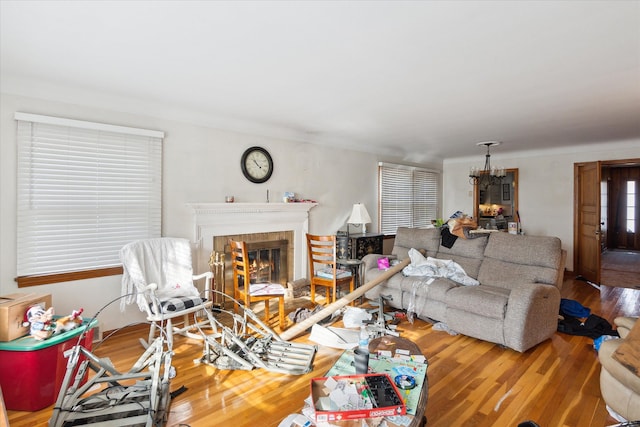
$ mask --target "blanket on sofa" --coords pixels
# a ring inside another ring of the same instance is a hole
[[[463,268],[457,263],[452,260],[446,260],[429,257],[425,257],[417,250],[412,248],[407,252],[412,262],[402,270],[405,276],[419,276],[433,278],[447,278],[462,285],[469,286],[476,286],[480,283],[475,279],[467,275]]]

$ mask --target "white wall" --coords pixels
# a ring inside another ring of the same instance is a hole
[[[563,248],[567,250],[567,269],[573,271],[573,209],[574,163],[606,160],[640,158],[640,139],[622,142],[597,144],[570,148],[559,148],[550,150],[521,152],[513,155],[499,155],[499,148],[492,152],[491,161],[493,166],[508,168],[518,168],[518,204],[522,222],[522,229],[528,235],[552,235],[561,238]],[[473,216],[473,189],[469,182],[468,173],[471,166],[482,167],[484,160],[483,152],[474,157],[445,160],[443,166],[443,197],[444,215],[448,216],[458,210]]]
[[[120,276],[116,276],[18,289],[15,281],[16,265],[15,122],[13,116],[18,111],[160,130],[165,131],[163,170],[163,235],[192,238],[191,215],[185,204],[189,202],[222,202],[225,195],[233,194],[238,202],[264,202],[269,188],[271,201],[277,201],[284,191],[294,191],[302,197],[315,199],[320,205],[311,210],[310,231],[316,233],[333,233],[344,225],[354,202],[362,202],[367,206],[374,223],[368,226],[369,231],[376,231],[377,217],[377,161],[400,161],[407,164],[407,159],[380,158],[376,155],[223,131],[166,119],[2,93],[0,100],[0,293],[35,292],[52,293],[55,309],[60,315],[82,307],[87,315],[95,314],[102,306],[120,295]],[[604,143],[570,150],[561,149],[534,151],[508,156],[492,153],[492,162],[503,167],[519,169],[519,208],[526,234],[557,235],[569,253],[568,266],[572,270],[573,244],[573,163],[579,162],[640,157],[640,140],[623,143]],[[431,169],[443,168],[443,217],[459,210],[472,214],[472,188],[468,181],[468,167],[484,164],[483,152],[472,157],[446,160],[443,164],[422,164]],[[251,145],[260,145],[270,150],[275,162],[275,171],[268,183],[258,185],[248,182],[242,175],[239,164],[241,153]],[[99,319],[104,330],[113,329],[143,318],[136,308],[128,308],[123,317],[115,303],[104,311]]]
[[[83,307],[86,315],[94,315],[104,304],[120,296],[120,276],[78,281],[18,289],[15,281],[16,271],[16,162],[14,113],[18,111],[165,131],[163,162],[163,235],[193,239],[193,226],[190,210],[185,206],[189,202],[223,202],[225,195],[234,195],[237,202],[265,202],[268,188],[271,202],[281,201],[283,191],[292,191],[301,197],[313,199],[320,204],[310,211],[310,231],[317,234],[334,233],[343,226],[351,211],[352,204],[358,202],[365,203],[374,221],[368,227],[369,231],[377,231],[377,161],[393,161],[370,154],[282,140],[271,139],[224,131],[158,118],[7,94],[0,94],[0,295],[17,292],[39,292],[52,294],[54,306],[58,314],[66,314],[73,309]],[[252,184],[243,177],[240,167],[240,158],[243,151],[254,144],[268,148],[274,160],[274,173],[266,184]],[[122,317],[117,302],[104,311],[99,318],[103,330],[110,330],[144,318],[131,306]]]

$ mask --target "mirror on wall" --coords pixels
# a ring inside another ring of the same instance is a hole
[[[483,228],[491,228],[506,229],[509,221],[517,221],[518,203],[518,168],[506,169],[506,176],[499,182],[495,184],[485,185],[482,184],[474,185],[474,210],[473,217],[477,219],[479,226]]]

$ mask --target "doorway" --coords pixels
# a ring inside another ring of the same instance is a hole
[[[574,221],[574,264],[577,275],[595,286],[600,284],[609,285],[622,282],[640,284],[640,270],[636,267],[640,258],[640,159],[625,159],[574,164],[574,198],[575,202]]]

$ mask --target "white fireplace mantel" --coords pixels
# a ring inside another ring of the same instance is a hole
[[[298,279],[306,276],[306,234],[309,229],[309,211],[318,203],[188,203],[193,212],[194,238],[196,245],[196,272],[208,271],[210,255],[213,250],[213,237],[218,236],[284,231],[294,231],[294,279]]]

